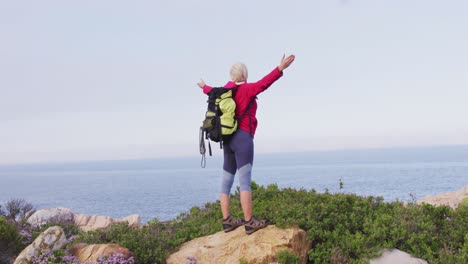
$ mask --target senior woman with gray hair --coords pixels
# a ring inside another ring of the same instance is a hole
[[[238,120],[238,129],[229,141],[223,143],[224,155],[223,173],[220,198],[221,207],[223,218],[223,228],[225,232],[229,232],[242,225],[245,225],[246,234],[250,234],[268,225],[267,220],[259,220],[252,215],[251,173],[254,155],[254,146],[253,139],[257,126],[257,120],[256,116],[257,106],[255,99],[258,94],[266,90],[277,80],[283,75],[283,70],[289,67],[295,59],[295,55],[283,56],[280,63],[275,69],[260,80],[251,84],[247,82],[248,74],[247,67],[242,63],[235,64],[231,67],[230,74],[231,80],[223,87],[228,88],[233,88],[238,87],[234,97],[236,104],[236,116],[238,117],[245,112],[241,120]],[[230,202],[230,194],[236,172],[238,173],[240,186],[240,199],[245,221],[241,219],[233,218],[230,214],[229,204]],[[202,79],[197,85],[202,88],[204,93],[208,94],[213,88],[207,85]]]

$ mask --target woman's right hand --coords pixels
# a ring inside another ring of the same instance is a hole
[[[279,70],[282,71],[290,66],[295,59],[295,55],[290,55],[287,57],[286,58],[284,54],[283,56],[280,63],[278,67]]]
[[[202,78],[201,81],[198,83],[197,84],[202,90],[206,84],[203,80]]]

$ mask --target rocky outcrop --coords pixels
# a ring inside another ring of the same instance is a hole
[[[63,229],[57,226],[51,227],[46,230],[35,239],[32,244],[25,248],[19,255],[15,260],[14,264],[27,264],[31,263],[33,257],[39,256],[42,253],[48,251],[52,251],[60,249],[64,247],[67,242]]]
[[[124,222],[128,222],[129,226],[134,227],[140,227],[140,216],[137,214],[131,215],[124,218],[114,219],[108,216],[89,215],[83,214],[75,214],[75,224],[82,230],[86,232],[88,231],[95,230],[100,228],[104,228],[114,223]]]
[[[134,214],[123,218],[116,219],[115,221],[120,222],[128,222],[129,226],[132,227],[140,227],[141,225],[141,219],[139,214]]]
[[[27,222],[33,226],[40,226],[44,224],[46,224],[50,222],[73,222],[74,220],[74,214],[70,209],[66,208],[50,208],[46,209],[42,209],[38,210],[30,216],[27,220]]]
[[[27,222],[33,226],[40,226],[44,224],[51,223],[58,223],[69,222],[74,223],[84,231],[88,231],[95,230],[100,228],[104,228],[114,223],[124,222],[128,222],[129,226],[134,227],[140,227],[140,216],[137,214],[130,215],[126,217],[122,218],[115,219],[111,217],[107,216],[92,215],[80,214],[74,214],[70,209],[66,208],[50,208],[46,209],[42,209],[38,210],[28,218]]]
[[[187,263],[189,258],[196,259],[196,263],[238,263],[242,259],[246,261],[250,264],[261,263],[268,263],[276,261],[276,253],[280,250],[285,249],[300,257],[300,263],[307,263],[307,253],[312,244],[307,239],[307,235],[305,231],[299,228],[281,229],[274,226],[269,226],[258,231],[251,235],[246,235],[244,228],[240,227],[233,231],[228,233],[221,232],[208,236],[195,239],[184,244],[179,251],[169,256],[166,263],[171,264]]]
[[[69,254],[75,256],[79,261],[83,263],[88,262],[96,262],[100,258],[116,254],[122,254],[123,258],[127,260],[133,256],[132,252],[126,248],[115,244],[95,244],[89,245],[82,243],[78,243],[73,246],[68,250]]]
[[[428,262],[424,260],[417,258],[413,257],[407,253],[399,250],[398,249],[394,249],[392,250],[383,250],[383,254],[379,257],[370,261],[370,264],[396,264],[394,263],[403,264],[427,264]]]
[[[465,185],[462,189],[433,196],[427,196],[416,203],[420,204],[425,203],[434,205],[436,206],[445,205],[449,206],[454,209],[461,203],[463,199],[468,197],[468,185]]]

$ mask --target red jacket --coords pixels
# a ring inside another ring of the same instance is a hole
[[[276,67],[275,69],[260,80],[254,83],[244,83],[240,85],[234,97],[236,104],[236,116],[239,117],[245,110],[249,104],[250,101],[254,98],[260,93],[264,91],[268,88],[277,80],[284,74]],[[255,133],[258,123],[256,116],[257,104],[256,100],[253,100],[253,103],[247,111],[242,119],[239,123],[239,128],[249,133],[254,137]],[[233,88],[237,86],[234,82],[230,81],[223,87],[228,88]],[[212,87],[205,85],[203,88],[203,93],[208,94],[212,89]]]

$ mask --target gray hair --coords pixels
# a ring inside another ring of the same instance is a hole
[[[242,82],[246,82],[248,77],[248,73],[246,65],[242,63],[237,63],[231,66],[230,75],[232,81],[237,83]]]

